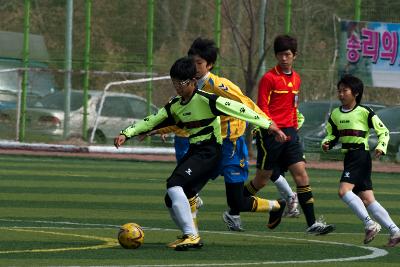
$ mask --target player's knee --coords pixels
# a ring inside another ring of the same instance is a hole
[[[372,202],[370,200],[366,199],[362,199],[362,201],[365,207],[368,207]]]
[[[340,188],[338,191],[338,194],[339,198],[343,198],[344,196],[347,192],[347,190],[344,190]]]
[[[343,198],[348,192],[352,192],[353,186],[351,184],[345,183],[341,183],[339,187],[338,194],[340,198]]]
[[[361,199],[365,207],[367,207],[371,204],[376,201],[374,197],[362,197]]]

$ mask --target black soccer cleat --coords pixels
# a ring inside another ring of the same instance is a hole
[[[277,200],[280,205],[280,207],[278,210],[274,211],[270,211],[270,215],[269,220],[267,226],[269,229],[273,229],[277,227],[280,224],[282,216],[286,206],[286,201],[283,199],[279,199]]]

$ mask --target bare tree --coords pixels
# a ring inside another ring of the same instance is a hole
[[[224,19],[230,29],[233,41],[239,57],[240,66],[244,79],[244,94],[251,97],[256,86],[261,73],[259,72],[261,71],[265,56],[270,47],[267,45],[266,36],[267,22],[265,18],[263,18],[264,34],[259,34],[259,21],[260,1],[245,0],[237,1],[222,0],[222,6],[223,10],[222,15]],[[250,129],[247,130],[246,137],[250,156],[254,155],[253,154],[251,143],[252,138]],[[235,10],[239,12],[244,12],[243,18],[240,24],[237,23],[237,18]],[[263,36],[264,49],[260,50],[260,36]],[[267,5],[265,5],[265,15],[266,13]]]

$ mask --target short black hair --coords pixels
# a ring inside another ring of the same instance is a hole
[[[280,35],[276,37],[274,41],[274,49],[275,55],[280,52],[282,52],[288,50],[290,50],[295,56],[297,53],[297,39],[291,36],[287,35]]]
[[[170,75],[171,79],[175,79],[185,81],[183,80],[191,79],[195,79],[196,71],[196,66],[194,61],[192,57],[183,57],[179,59],[175,61],[175,62],[170,69]]]
[[[343,76],[342,77],[338,83],[337,86],[338,90],[341,84],[342,85],[350,88],[352,92],[353,95],[359,94],[356,96],[356,100],[357,104],[360,104],[363,94],[364,88],[363,82],[358,78],[352,75],[348,74],[347,74]]]
[[[207,39],[199,37],[198,38],[194,40],[188,51],[188,56],[193,56],[197,55],[201,57],[202,59],[206,60],[208,64],[212,64],[214,65],[217,59],[218,54],[219,50],[214,41],[210,39]]]

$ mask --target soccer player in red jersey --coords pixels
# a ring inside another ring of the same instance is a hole
[[[297,187],[297,194],[299,202],[305,216],[308,227],[306,231],[307,233],[320,235],[329,233],[335,229],[335,226],[327,224],[321,220],[316,220],[314,212],[314,201],[308,175],[305,168],[305,162],[302,149],[297,132],[298,124],[297,114],[298,100],[301,82],[300,75],[292,68],[297,55],[297,40],[291,36],[285,35],[280,35],[275,38],[274,43],[274,51],[278,64],[264,74],[259,83],[258,92],[258,100],[257,104],[265,114],[270,117],[283,132],[287,135],[288,139],[286,143],[280,143],[275,140],[273,135],[268,130],[260,129],[256,130],[257,150],[257,168],[256,175],[253,180],[246,184],[246,189],[253,194],[265,186],[273,171],[281,168],[288,169],[292,175]]]

